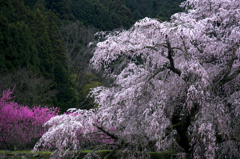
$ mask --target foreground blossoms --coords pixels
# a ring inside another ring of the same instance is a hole
[[[93,89],[91,94],[95,99],[98,108],[90,110],[82,110],[70,109],[69,113],[52,118],[44,124],[52,127],[46,132],[35,146],[35,151],[42,146],[53,145],[56,149],[55,157],[63,157],[70,150],[84,149],[86,142],[90,142],[105,136],[110,140],[103,145],[107,146],[111,145],[112,149],[123,150],[119,157],[123,155],[128,158],[149,158],[148,151],[162,151],[171,150],[176,152],[178,157],[191,158],[223,158],[240,157],[240,122],[239,118],[240,108],[240,32],[240,0],[187,0],[180,5],[187,11],[175,14],[171,18],[171,22],[160,22],[155,19],[145,18],[137,22],[128,30],[117,30],[109,33],[101,32],[97,34],[105,37],[105,41],[98,43],[91,61],[92,66],[98,70],[104,69],[106,76],[114,81],[110,87],[98,87]],[[99,145],[104,144],[99,141]]]

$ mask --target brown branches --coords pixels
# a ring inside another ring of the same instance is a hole
[[[168,51],[168,54],[167,58],[168,58],[170,62],[170,66],[168,67],[167,68],[171,70],[173,72],[179,75],[180,76],[181,75],[181,71],[179,69],[175,68],[174,61],[173,56],[172,58],[173,54],[173,50],[170,43],[168,38],[166,34],[166,39]]]
[[[116,135],[112,134],[105,130],[101,127],[96,125],[95,123],[94,126],[95,126],[101,131],[112,138],[112,139],[116,140],[120,140],[119,139]]]
[[[219,75],[216,77],[218,78],[216,78],[212,81],[213,85],[213,90],[217,91],[219,88],[228,82],[232,80],[240,74],[240,65],[230,76],[230,72],[231,72],[234,60],[238,59],[237,58],[235,54],[233,54],[232,57],[227,63],[228,70],[224,73],[223,78],[220,78],[223,76]]]

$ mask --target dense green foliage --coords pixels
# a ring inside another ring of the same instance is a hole
[[[136,20],[141,19],[145,17],[159,18],[164,21],[169,20],[171,15],[174,13],[181,11],[181,10],[178,6],[182,0],[69,0],[70,4],[74,18],[84,23],[84,25],[92,25],[97,28],[101,30],[110,30],[121,27],[129,28]]]
[[[101,74],[97,74],[89,70],[88,61],[92,56],[91,49],[86,49],[89,42],[94,40],[93,34],[98,30],[111,30],[122,27],[127,29],[137,20],[147,16],[158,18],[161,20],[169,20],[171,15],[176,12],[181,11],[178,5],[183,0],[0,0],[0,77],[1,81],[0,86],[0,91],[15,86],[15,94],[22,99],[15,99],[16,102],[32,107],[36,105],[44,105],[60,107],[62,113],[71,107],[85,108],[88,109],[94,106],[91,99],[86,97],[91,88],[99,85],[108,84],[108,81],[100,77]],[[70,33],[68,29],[72,27],[76,29]],[[71,70],[67,60],[73,63]],[[72,47],[72,51],[66,50]],[[72,62],[69,58],[72,57]]]
[[[24,6],[23,1],[17,0],[1,0],[0,25],[0,30],[1,65],[0,70],[1,76],[2,82],[0,86],[2,90],[16,85],[16,92],[21,92],[25,95],[29,91],[40,99],[33,99],[33,97],[25,96],[21,96],[22,104],[28,105],[33,108],[34,104],[39,104],[43,105],[45,104],[60,107],[62,112],[73,105],[76,100],[71,87],[71,82],[67,73],[65,64],[66,56],[64,48],[62,47],[61,34],[55,22],[56,16],[50,10],[46,10],[42,3],[40,1],[34,5],[33,9]],[[21,76],[18,72],[22,72],[27,76],[25,77]],[[58,92],[56,93],[49,93],[51,92]],[[23,71],[24,68],[28,69]],[[47,85],[50,88],[46,88]]]

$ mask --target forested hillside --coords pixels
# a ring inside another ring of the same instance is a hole
[[[94,106],[91,98],[86,98],[90,88],[102,85],[108,85],[109,81],[102,78],[101,72],[97,73],[90,69],[88,64],[92,54],[92,50],[94,49],[95,41],[94,33],[103,30],[113,30],[117,28],[128,28],[138,20],[147,17],[157,18],[162,21],[169,20],[172,14],[181,10],[178,6],[182,0],[0,0],[0,91],[15,87],[14,94],[17,98],[12,99],[17,103],[30,106],[30,108],[37,105],[45,105],[59,107],[62,113],[72,107],[89,109]],[[87,45],[93,40],[92,46]]]

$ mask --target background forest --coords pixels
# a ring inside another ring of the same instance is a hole
[[[38,105],[59,107],[61,113],[72,107],[84,109],[89,109],[94,107],[92,98],[86,98],[91,88],[101,85],[107,86],[111,81],[102,78],[101,72],[94,72],[89,66],[89,61],[93,55],[92,51],[95,45],[94,41],[100,40],[93,35],[98,31],[110,31],[119,28],[123,28],[127,29],[135,23],[136,21],[145,17],[157,18],[161,21],[169,21],[171,15],[182,10],[178,7],[182,0],[0,0],[0,91],[15,87],[13,100],[20,104],[27,105],[31,108]],[[90,46],[88,42],[92,42]]]

